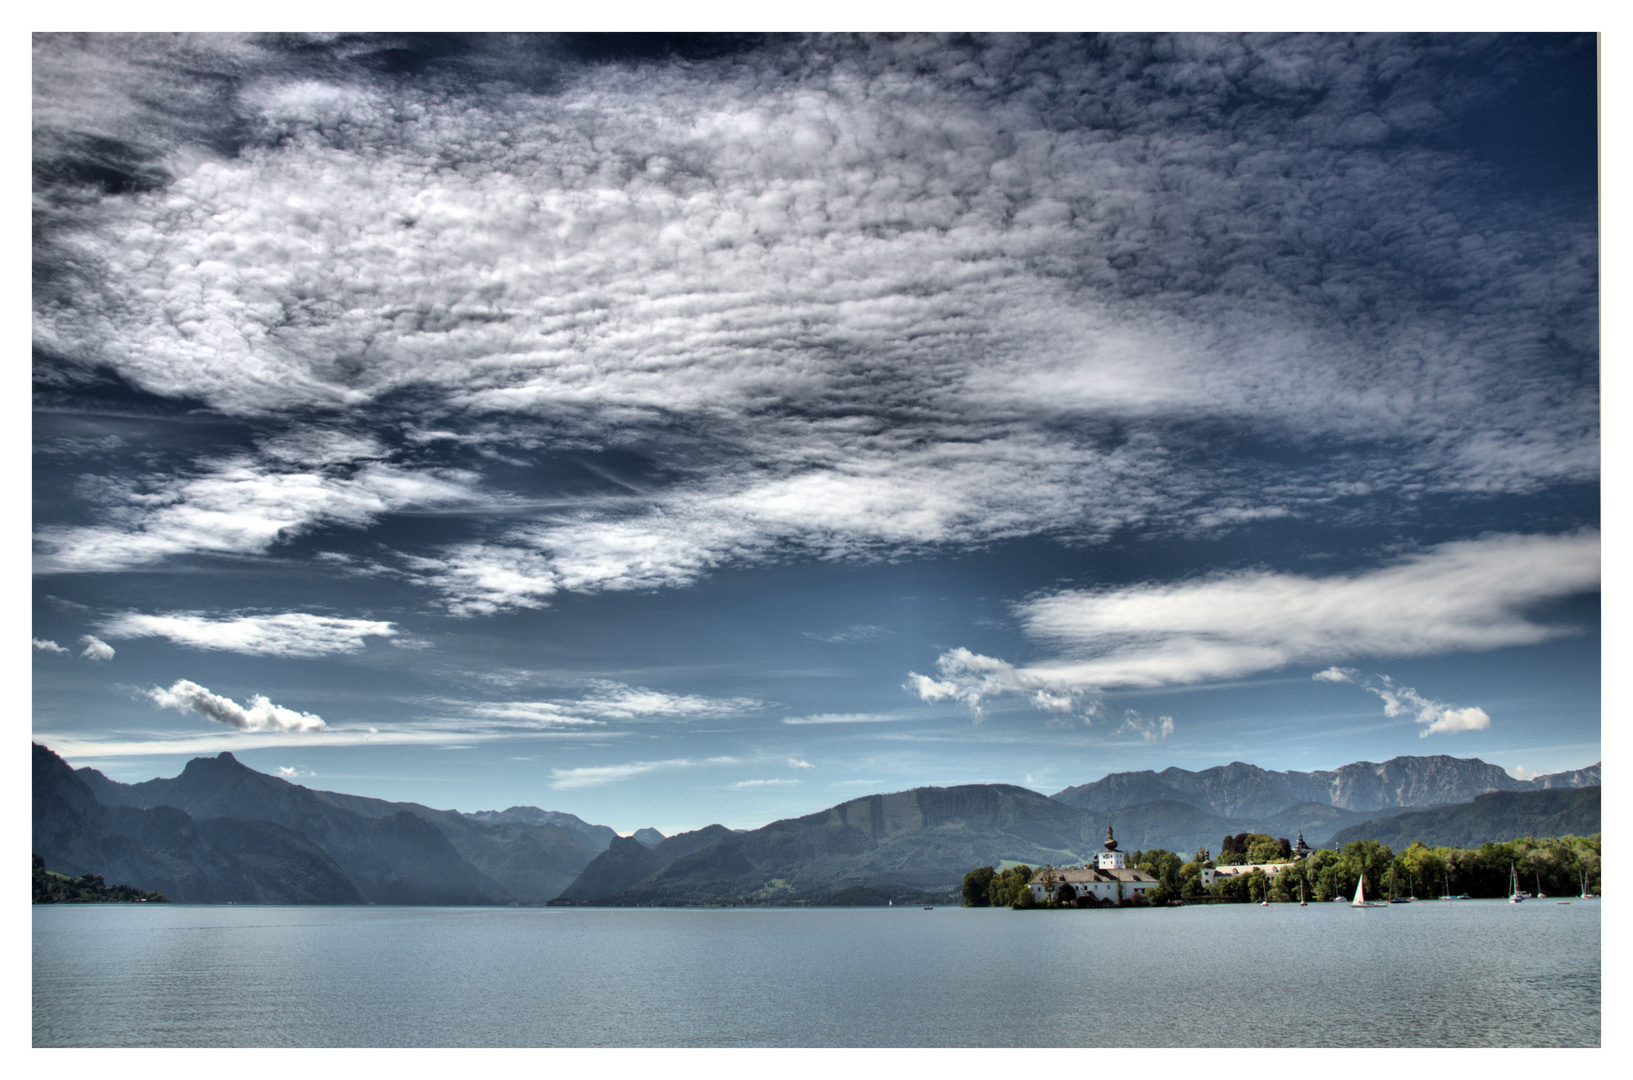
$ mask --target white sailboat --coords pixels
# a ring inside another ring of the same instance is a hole
[[[1351,906],[1359,908],[1364,907],[1388,907],[1387,903],[1383,902],[1367,901],[1364,895],[1364,874],[1358,878],[1357,886]]]
[[[1263,895],[1260,906],[1265,907],[1269,907],[1270,878],[1268,874],[1264,876]]]
[[[1303,878],[1301,876],[1300,881],[1300,907],[1307,907],[1307,900],[1306,902]]]
[[[1518,888],[1517,879],[1517,871],[1514,864],[1511,861],[1511,887],[1509,901],[1512,905],[1522,902],[1523,898]]]

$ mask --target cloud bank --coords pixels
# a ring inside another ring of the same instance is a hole
[[[1279,519],[1414,511],[1404,494],[1521,495],[1598,479],[1596,215],[1564,197],[1512,198],[1448,135],[1497,73],[1540,60],[1506,39],[1357,37],[785,38],[683,63],[586,63],[559,39],[486,38],[398,78],[375,55],[396,39],[35,37],[36,379],[63,392],[105,375],[162,400],[200,404],[274,435],[201,447],[183,470],[122,472],[81,488],[85,512],[36,527],[37,571],[78,574],[267,554],[292,542],[378,528],[393,515],[479,508],[464,536],[377,557],[458,616],[542,607],[557,593],[680,587],[729,564],[886,557],[1041,535],[1090,544],[1122,530],[1208,535]],[[530,490],[513,467],[609,448],[644,457],[652,475],[594,492]]]
[[[1377,569],[1326,577],[1267,572],[1228,573],[1186,582],[1058,592],[1016,605],[1025,632],[1055,655],[1026,667],[958,648],[938,657],[938,678],[910,672],[908,685],[924,702],[959,701],[979,711],[983,699],[1004,694],[1024,694],[1042,709],[1092,708],[1098,690],[1170,686],[1239,677],[1302,663],[1326,663],[1351,657],[1427,656],[1539,643],[1572,631],[1535,620],[1531,612],[1538,604],[1598,590],[1600,579],[1600,536],[1596,531],[1554,536],[1502,536],[1439,545]],[[1475,717],[1446,715],[1430,719],[1433,730],[1448,731],[1480,726]]]

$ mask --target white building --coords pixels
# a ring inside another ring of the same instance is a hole
[[[1138,869],[1126,867],[1125,853],[1117,850],[1117,844],[1109,827],[1104,851],[1098,854],[1093,865],[1063,868],[1047,867],[1037,872],[1029,883],[1035,902],[1042,904],[1058,894],[1062,903],[1077,906],[1113,906],[1123,903],[1132,903],[1160,884],[1156,878]]]
[[[1215,881],[1224,878],[1250,875],[1255,871],[1261,872],[1268,878],[1272,878],[1293,864],[1291,863],[1281,863],[1279,864],[1246,864],[1211,867],[1203,867],[1200,871],[1200,881],[1204,888],[1210,887]]]

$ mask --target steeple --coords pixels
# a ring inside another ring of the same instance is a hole
[[[1107,837],[1103,845],[1107,851],[1116,851],[1118,845],[1113,835],[1112,827],[1108,825],[1107,833]]]

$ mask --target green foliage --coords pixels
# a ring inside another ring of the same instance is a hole
[[[984,907],[991,906],[991,889],[996,873],[991,866],[981,866],[965,875],[962,888],[962,906],[971,907]]]
[[[1584,838],[1569,836],[1539,840],[1524,838],[1502,843],[1487,843],[1477,849],[1433,848],[1416,842],[1398,855],[1379,842],[1364,840],[1351,842],[1341,853],[1323,849],[1281,871],[1273,881],[1272,900],[1296,900],[1301,881],[1308,899],[1319,902],[1352,896],[1358,879],[1364,874],[1368,898],[1387,899],[1390,870],[1394,869],[1398,895],[1415,894],[1419,900],[1439,897],[1449,889],[1450,894],[1490,899],[1507,895],[1510,863],[1516,867],[1524,891],[1535,890],[1539,877],[1544,894],[1566,896],[1579,894],[1584,871],[1590,892],[1599,893],[1601,858],[1599,835]],[[1215,894],[1246,897],[1248,890],[1236,885],[1216,884]]]
[[[1286,861],[1291,858],[1291,843],[1284,838],[1279,839],[1268,834],[1243,832],[1232,836],[1228,835],[1224,838],[1216,865],[1235,865],[1272,863]]]
[[[158,892],[145,892],[126,885],[107,886],[101,876],[88,873],[76,879],[46,869],[42,857],[35,853],[33,857],[33,903],[59,903],[134,902],[169,902],[168,898]]]

